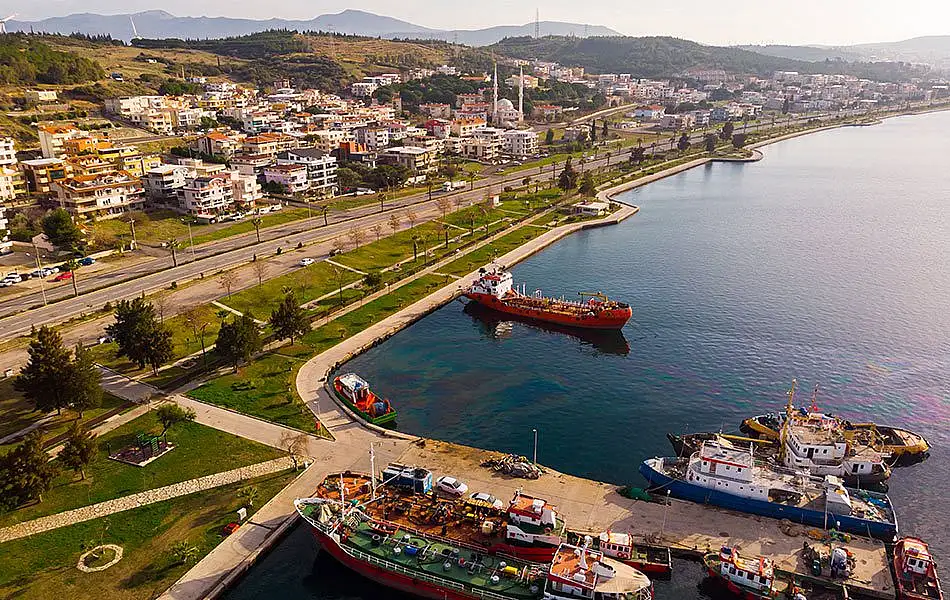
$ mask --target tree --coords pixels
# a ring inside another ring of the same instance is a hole
[[[254,355],[264,347],[259,328],[252,315],[246,313],[230,322],[222,323],[215,346],[215,353],[231,364],[236,374],[239,365],[250,360]]]
[[[560,174],[558,180],[558,186],[564,191],[569,191],[577,187],[577,182],[578,176],[572,165],[571,158],[569,157],[566,162],[564,168]]]
[[[630,161],[639,164],[643,162],[645,155],[645,149],[641,146],[636,146],[631,152]]]
[[[179,541],[172,548],[172,554],[177,564],[183,565],[192,562],[198,558],[199,554],[198,548],[183,541]]]
[[[380,240],[383,229],[382,224],[376,223],[370,228],[375,236],[377,242]]]
[[[354,226],[355,227],[351,227],[347,234],[348,237],[355,250],[358,249],[364,240],[364,234],[362,230],[358,227]]]
[[[690,148],[691,144],[688,133],[683,132],[680,137],[677,143],[677,147],[680,151],[685,152]]]
[[[719,135],[722,140],[730,140],[734,131],[734,125],[730,120],[723,125]]]
[[[177,259],[177,250],[181,248],[181,242],[175,238],[167,240],[165,244],[166,248],[170,251],[173,261],[173,266],[176,267],[178,266]]]
[[[746,145],[747,141],[747,134],[743,133],[738,133],[733,135],[732,140],[733,147],[737,149],[742,149]]]
[[[237,274],[233,271],[229,270],[222,273],[218,284],[225,290],[228,298],[231,297],[232,290],[237,281]]]
[[[603,123],[602,132],[602,138],[606,139],[607,138],[609,133],[609,129],[608,120],[604,119]]]
[[[256,234],[258,244],[261,243],[260,229],[263,224],[262,218],[256,216],[251,222],[254,227]]]
[[[200,342],[202,353],[202,359],[206,358],[206,348],[205,341],[206,329],[211,326],[211,321],[207,318],[206,313],[197,306],[193,306],[182,313],[187,325],[191,328],[195,339]]]
[[[554,134],[553,130],[549,128],[546,132],[545,135],[545,145],[552,145],[554,141]]]
[[[706,153],[707,152],[711,153],[715,151],[717,144],[717,137],[713,134],[706,134],[704,141]]]
[[[257,487],[252,485],[241,489],[239,493],[239,497],[242,498],[248,507],[253,507],[254,503],[257,499],[259,495],[259,491]]]
[[[363,283],[367,288],[371,289],[375,289],[381,286],[383,280],[382,273],[378,270],[372,270],[367,272],[363,279]]]
[[[362,181],[362,176],[352,169],[345,167],[339,167],[337,170],[337,180],[341,190],[344,193],[359,186]]]
[[[42,501],[42,494],[49,490],[58,470],[55,462],[51,461],[43,448],[41,432],[36,430],[26,435],[21,444],[0,457],[0,502],[4,507],[13,508],[34,500]]]
[[[420,240],[420,235],[412,235],[411,239],[413,251],[413,258],[414,262],[417,261],[418,255],[418,244]]]
[[[70,370],[66,386],[71,405],[78,413],[80,419],[82,419],[84,411],[96,408],[102,405],[103,391],[101,384],[101,372],[94,362],[91,352],[78,343],[75,348],[74,357]]]
[[[445,220],[447,213],[451,207],[451,200],[447,197],[443,196],[436,199],[436,205],[441,213],[441,218]]]
[[[254,262],[252,267],[259,281],[259,286],[262,286],[264,277],[266,277],[268,268],[266,263],[262,260]]]
[[[158,321],[155,316],[154,306],[139,297],[132,300],[123,300],[116,303],[115,322],[106,328],[107,332],[117,342],[118,348],[117,355],[126,357],[143,368],[147,365],[152,367],[153,373],[157,374],[158,367],[173,358],[172,334],[168,327]]]
[[[300,306],[292,290],[288,291],[279,305],[271,313],[270,324],[279,339],[289,338],[293,345],[295,337],[300,337],[311,331],[311,325],[305,310]]]
[[[450,227],[445,223],[437,223],[437,229],[442,235],[443,233],[445,247],[448,249],[449,243],[449,235]]]
[[[328,215],[330,208],[328,205],[324,205],[322,208],[323,215],[325,223],[325,226],[328,226]]]
[[[783,103],[781,113],[785,114],[789,113],[790,107],[790,101],[788,97],[785,97]]]
[[[589,135],[588,133],[589,138],[592,143],[597,141],[597,133],[596,122],[594,119],[591,123],[589,130]]]
[[[155,410],[156,418],[163,427],[162,435],[176,425],[188,421],[192,421],[197,417],[193,410],[183,408],[177,404],[172,402],[168,402],[161,405]]]
[[[300,458],[306,456],[308,449],[309,441],[307,433],[288,431],[281,434],[279,442],[279,446],[286,449],[292,461],[295,470],[299,467],[298,462]]]
[[[57,208],[46,214],[42,221],[42,225],[43,231],[51,243],[61,249],[71,251],[76,249],[82,238],[82,234],[79,228],[74,222],[70,213],[63,208]]]
[[[29,360],[14,382],[15,389],[22,392],[26,398],[34,404],[36,410],[44,412],[55,410],[59,413],[69,404],[69,395],[64,383],[71,377],[72,367],[69,350],[65,348],[60,334],[46,325],[36,331],[28,347]]]
[[[416,213],[410,208],[405,210],[405,216],[410,225],[410,228],[415,226],[415,223],[417,219]]]
[[[583,196],[592,197],[596,195],[596,186],[589,171],[584,173],[580,184],[579,191]]]
[[[71,276],[70,279],[71,280],[74,292],[74,297],[78,297],[79,294],[78,289],[78,285],[76,271],[79,267],[78,261],[70,257],[60,268],[65,272],[69,272]]]
[[[92,461],[96,455],[97,447],[94,434],[88,431],[80,425],[79,421],[74,421],[68,432],[66,441],[58,457],[65,466],[79,474],[81,479],[85,479],[84,470]]]
[[[388,222],[389,226],[394,234],[398,232],[401,222],[399,216],[395,213],[391,213]]]

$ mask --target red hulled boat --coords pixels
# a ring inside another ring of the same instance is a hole
[[[594,329],[621,329],[632,316],[632,310],[628,304],[609,300],[605,295],[598,293],[582,293],[589,298],[584,303],[551,298],[542,296],[539,290],[530,296],[515,289],[511,273],[499,268],[491,270],[482,269],[480,278],[475,281],[465,294],[467,298],[497,311],[529,319],[553,323],[564,326]]]
[[[942,600],[943,596],[934,561],[927,544],[918,538],[906,537],[897,541],[894,550],[894,568],[898,590],[898,600]]]

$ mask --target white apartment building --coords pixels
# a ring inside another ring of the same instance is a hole
[[[462,138],[457,145],[457,149],[460,155],[468,159],[486,162],[493,162],[498,158],[501,147],[502,146],[485,139],[467,138]]]
[[[511,130],[505,131],[502,135],[502,152],[511,156],[518,158],[525,158],[537,154],[539,146],[539,140],[537,132],[529,130]]]
[[[15,148],[15,141],[11,138],[0,138],[0,166],[4,166],[11,167],[17,164],[17,160]]]
[[[235,206],[242,208],[250,208],[263,198],[262,188],[257,179],[256,175],[245,175],[235,171],[230,171],[230,177],[233,193],[233,199]]]
[[[170,165],[166,164],[148,171],[142,180],[147,194],[150,200],[165,204],[178,205],[180,192],[185,186],[188,178],[193,175],[193,171],[185,165]]]
[[[269,183],[277,183],[283,186],[287,193],[293,194],[305,192],[309,189],[308,170],[305,165],[291,164],[283,164],[266,166],[263,170],[265,181]]]
[[[105,111],[124,116],[130,116],[137,113],[142,113],[151,110],[159,110],[168,107],[166,96],[133,96],[105,99]]]
[[[88,137],[88,133],[71,125],[46,125],[38,127],[38,135],[43,158],[58,158],[63,152],[64,141],[81,137]]]
[[[339,148],[340,144],[349,141],[353,141],[353,137],[350,132],[343,130],[331,130],[319,130],[311,133],[310,135],[313,141],[314,147],[324,153],[328,153]]]
[[[355,138],[357,143],[365,145],[368,150],[373,151],[378,151],[387,147],[390,142],[390,132],[388,128],[384,127],[361,127],[354,130]]]
[[[369,97],[380,87],[377,83],[369,81],[362,81],[351,84],[351,93],[354,97],[363,98]]]
[[[0,205],[0,231],[4,232],[3,236],[0,240],[0,254],[6,254],[12,252],[12,242],[9,238],[8,231],[8,222],[4,207]]]
[[[24,98],[27,103],[34,104],[56,102],[58,98],[58,93],[54,90],[28,89],[24,91]]]
[[[160,109],[158,110],[150,110],[142,112],[134,113],[128,116],[129,121],[133,124],[158,134],[165,135],[169,135],[173,133],[175,128],[172,113],[174,111],[167,109]]]
[[[84,175],[57,181],[51,184],[60,205],[76,217],[96,220],[117,217],[131,210],[140,210],[144,208],[144,191],[138,179],[123,171],[117,171],[99,175]]]
[[[307,168],[308,188],[309,190],[320,196],[331,196],[335,194],[337,186],[337,162],[336,158],[315,148],[301,148],[282,152],[277,155],[277,165],[301,165]]]
[[[189,179],[181,191],[181,209],[196,217],[210,217],[230,210],[234,204],[234,193],[229,173],[207,177],[197,177]]]

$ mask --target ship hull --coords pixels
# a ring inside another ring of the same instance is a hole
[[[392,572],[359,560],[344,551],[336,541],[315,527],[310,528],[318,545],[338,562],[352,571],[381,585],[412,595],[433,600],[473,600],[479,597],[445,587],[407,575]]]
[[[500,543],[492,546],[488,549],[488,554],[503,554],[527,561],[541,563],[547,563],[552,560],[557,550],[557,547],[551,546],[522,546]]]
[[[468,292],[464,295],[469,299],[497,311],[526,319],[577,328],[618,330],[622,328],[632,316],[632,311],[629,307],[606,310],[600,314],[576,316],[557,312],[546,311],[541,309],[516,306],[505,300],[490,294]]]
[[[700,486],[671,477],[657,470],[645,461],[640,464],[639,471],[649,482],[651,486],[667,490],[674,497],[702,504],[708,504],[740,512],[787,520],[799,524],[825,529],[835,528],[836,523],[840,524],[839,530],[889,541],[897,535],[896,517],[894,523],[875,522],[844,515],[839,515],[807,508],[747,498]]]

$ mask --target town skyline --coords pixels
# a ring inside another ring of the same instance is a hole
[[[778,9],[746,11],[741,0],[727,0],[713,4],[687,0],[672,7],[659,7],[650,12],[629,13],[617,1],[582,7],[564,0],[553,0],[537,5],[517,4],[508,0],[488,0],[483,11],[461,15],[453,11],[441,11],[431,0],[398,6],[378,0],[367,0],[356,6],[335,0],[310,3],[298,0],[282,3],[279,8],[243,1],[206,0],[199,3],[169,0],[158,5],[152,0],[132,0],[121,4],[111,0],[56,0],[27,6],[7,1],[0,3],[0,13],[18,13],[18,20],[37,20],[79,13],[119,14],[161,9],[177,16],[206,16],[264,20],[272,18],[307,19],[348,9],[360,10],[407,21],[416,25],[436,29],[476,29],[506,25],[521,25],[533,22],[537,11],[542,21],[556,21],[605,26],[629,36],[668,35],[716,45],[773,44],[838,46],[903,40],[918,37],[950,34],[943,25],[950,17],[950,8],[934,0],[915,1],[916,11],[894,11],[892,4],[877,0],[865,2],[846,0],[829,5],[819,0],[803,0],[792,10]]]

